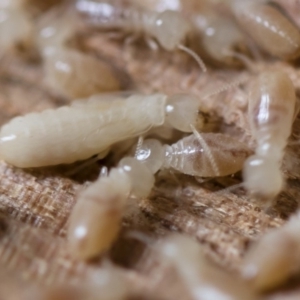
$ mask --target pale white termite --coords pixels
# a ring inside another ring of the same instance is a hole
[[[183,94],[168,96],[161,94],[147,95],[133,95],[124,100],[109,101],[106,94],[101,102],[101,94],[95,101],[85,102],[81,105],[77,102],[73,105],[44,111],[40,113],[32,113],[13,119],[1,128],[0,135],[0,157],[9,163],[19,167],[38,167],[66,163],[70,163],[88,158],[101,152],[105,152],[114,143],[144,134],[152,127],[159,126],[168,121],[176,129],[185,132],[192,132],[190,124],[197,128],[203,127],[203,118],[198,114],[199,106],[199,101],[196,97]]]
[[[231,4],[231,8],[238,23],[241,27],[256,43],[260,47],[268,53],[282,59],[294,59],[300,56],[300,31],[285,15],[276,8],[263,1],[242,0],[233,0]]]
[[[291,133],[296,110],[296,97],[294,85],[288,76],[284,72],[278,71],[265,71],[253,80],[250,90],[248,108],[248,117],[253,137],[256,138],[257,144],[255,154],[247,159],[243,170],[244,184],[247,190],[252,194],[266,200],[271,200],[282,190],[284,182],[281,169],[281,165],[287,141]]]
[[[206,177],[223,176],[234,173],[241,169],[249,151],[244,145],[229,137],[221,134],[203,134],[199,142],[199,137],[192,135],[171,146],[162,146],[158,140],[148,139],[138,146],[135,158],[123,158],[120,162],[118,168],[112,169],[108,177],[101,177],[78,196],[76,204],[71,214],[68,235],[70,249],[75,256],[83,259],[87,259],[99,254],[108,249],[116,238],[119,231],[122,218],[129,192],[139,198],[148,196],[154,184],[154,174],[161,168],[171,168],[189,175]]]
[[[157,94],[150,96],[132,96],[125,100],[121,100],[113,101],[110,103],[106,101],[98,103],[97,108],[93,104],[90,108],[88,102],[86,106],[67,106],[56,109],[46,110],[40,113],[32,113],[15,118],[1,128],[0,137],[0,157],[9,163],[19,167],[38,167],[66,163],[70,163],[88,158],[95,154],[106,151],[109,146],[117,142],[141,135],[154,126],[158,126],[164,123],[165,117],[165,108],[166,96]]]
[[[204,63],[198,55],[184,45],[185,41],[192,30],[192,27],[188,20],[183,17],[178,11],[170,10],[166,10],[162,12],[158,12],[145,9],[141,6],[131,4],[127,6],[120,3],[120,1],[110,1],[76,0],[76,9],[87,18],[89,23],[93,26],[103,29],[117,29],[135,36],[144,35],[147,41],[152,41],[153,37],[162,48],[168,51],[174,51],[177,49],[184,51],[194,58],[205,73],[206,67]]]
[[[199,8],[190,12],[191,19],[195,28],[194,43],[198,43],[200,45],[199,52],[204,54],[215,63],[220,65],[237,66],[241,65],[240,61],[230,55],[231,52],[236,52],[249,53],[249,42],[238,26],[231,17],[217,11],[213,5],[200,1],[201,4]]]
[[[80,23],[73,10],[65,11],[69,7],[62,6],[51,10],[42,15],[37,22],[36,43],[44,61],[45,82],[48,86],[64,96],[72,98],[86,97],[101,92],[118,90],[122,87],[120,81],[112,67],[109,63],[66,46],[67,42],[73,35],[76,30],[80,27]]]
[[[193,134],[182,139],[172,145],[162,145],[158,140],[152,139],[146,139],[137,151],[136,158],[140,161],[148,166],[154,173],[161,169],[168,169],[170,168],[182,173],[194,176],[203,177],[209,177],[226,176],[241,170],[246,159],[251,153],[249,149],[246,145],[231,137],[220,133],[204,133],[200,134]]]
[[[78,195],[77,200],[70,217],[68,231],[68,240],[70,252],[76,257],[80,259],[90,259],[100,254],[109,249],[116,238],[121,227],[121,221],[126,205],[126,201],[130,193],[137,197],[147,197],[152,189],[154,182],[154,176],[149,169],[134,158],[128,157],[124,157],[119,163],[117,168],[113,168],[107,177],[101,177]]]
[[[182,0],[168,1],[164,0],[148,1],[143,1],[131,0],[130,2],[143,7],[143,8],[161,13],[167,10],[172,10],[182,14],[185,17],[191,21],[193,28],[189,42],[192,44],[193,48],[197,48],[197,52],[211,60],[215,63],[230,66],[240,66],[240,62],[228,54],[235,51],[248,53],[248,41],[243,33],[232,19],[232,17],[221,13],[214,1],[206,0]]]
[[[258,300],[259,298],[252,289],[240,278],[228,272],[222,270],[210,262],[205,256],[199,244],[192,239],[183,235],[173,234],[153,245],[139,233],[133,233],[133,237],[136,237],[149,244],[155,250],[164,257],[165,263],[169,263],[176,271],[187,288],[192,299],[197,300],[228,299],[233,300],[247,299],[248,300]]]
[[[300,248],[300,240],[299,236],[300,224],[300,215],[298,211],[296,215],[291,217],[281,228],[273,229],[264,235],[255,242],[253,244],[245,255],[242,265],[241,270],[243,277],[248,280],[255,289],[259,291],[265,291],[273,289],[281,285],[293,275],[299,272],[300,268],[300,258],[299,254]]]

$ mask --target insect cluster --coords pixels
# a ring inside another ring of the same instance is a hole
[[[78,194],[68,222],[66,247],[75,260],[88,261],[106,254],[116,240],[122,228],[122,221],[128,210],[149,196],[155,185],[155,180],[163,174],[175,177],[179,173],[207,180],[227,176],[242,171],[242,185],[254,204],[263,208],[270,208],[286,183],[282,167],[285,152],[298,111],[298,103],[295,86],[289,75],[278,67],[260,71],[251,66],[254,61],[266,62],[277,60],[293,63],[300,55],[300,30],[282,8],[275,4],[257,0],[176,0],[172,1],[162,0],[98,0],[48,1],[20,0],[10,1],[0,0],[0,42],[3,59],[11,53],[35,53],[43,70],[44,88],[72,103],[62,107],[17,116],[2,126],[0,133],[0,158],[16,168],[33,168],[75,163],[86,159],[78,169],[101,159],[101,165],[110,160],[110,168],[103,167],[97,180],[87,184]],[[158,243],[141,233],[133,233],[133,237],[142,241],[174,268],[192,299],[264,299],[261,293],[276,288],[300,270],[298,229],[300,222],[298,213],[281,228],[266,234],[245,254],[239,274],[223,271],[210,262],[197,242],[183,235],[173,234]],[[180,51],[189,58],[188,65],[197,64],[198,77],[210,75],[214,68],[247,69],[252,75],[219,87],[220,93],[241,85],[247,96],[246,126],[254,143],[248,143],[226,133],[212,129],[211,123],[222,124],[222,116],[215,116],[201,104],[203,96],[186,91],[171,94],[160,91],[146,94],[134,89],[128,90],[120,70],[109,59],[90,53],[82,40],[91,33],[109,35],[122,41],[122,47],[133,48],[144,42],[154,52],[164,52],[171,56]],[[128,291],[121,283],[115,294],[111,285],[101,296],[79,291],[91,299],[126,299]],[[44,293],[55,294],[55,289]]]

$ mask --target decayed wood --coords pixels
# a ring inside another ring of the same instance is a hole
[[[147,290],[150,299],[189,299],[187,292],[177,276],[150,248],[127,236],[129,231],[140,230],[155,238],[160,238],[175,230],[196,238],[203,247],[207,256],[226,269],[236,272],[249,242],[265,233],[268,229],[281,226],[290,215],[297,210],[300,187],[299,179],[300,173],[297,145],[288,147],[284,168],[288,180],[285,188],[270,211],[263,211],[242,190],[222,191],[228,184],[239,183],[241,179],[239,175],[222,180],[213,180],[200,183],[191,177],[179,175],[177,179],[160,177],[149,199],[144,199],[138,202],[138,209],[134,217],[130,213],[124,217],[123,229],[112,250],[104,256],[115,264],[129,284],[131,293],[143,299]],[[49,286],[55,284],[84,283],[93,273],[103,269],[103,262],[100,258],[90,263],[84,263],[74,260],[69,256],[65,241],[66,228],[70,212],[75,202],[75,195],[83,186],[86,181],[94,180],[100,165],[94,164],[79,174],[68,176],[78,165],[30,170],[21,170],[0,162],[0,210],[3,215],[0,220],[0,268],[2,273],[8,272],[22,281],[21,287],[33,284]],[[254,143],[250,135],[245,113],[247,104],[247,84],[255,74],[248,71],[211,70],[206,74],[202,74],[198,67],[183,54],[178,53],[152,52],[143,45],[124,46],[123,42],[113,41],[106,34],[94,33],[90,36],[82,34],[83,50],[104,57],[109,60],[127,76],[127,88],[150,92],[158,91],[168,93],[187,91],[199,96],[204,110],[222,118],[221,131],[228,132],[244,141],[253,147]],[[42,82],[42,73],[40,65],[26,62],[17,57],[12,56],[0,74],[0,123],[2,124],[15,115],[57,106],[67,103],[68,99],[64,99],[47,89]],[[255,64],[257,72],[266,68],[279,68],[285,70],[291,77],[297,89],[300,88],[300,71],[287,63],[279,62],[269,62]],[[205,98],[214,91],[216,87],[244,78],[250,78],[241,85],[236,86],[222,93]],[[300,283],[296,281],[295,288],[273,295],[272,299],[290,299],[290,294],[300,298],[299,287]],[[300,124],[297,118],[294,128],[294,136],[299,136]]]

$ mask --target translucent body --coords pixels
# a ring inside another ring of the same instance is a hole
[[[203,119],[199,115],[199,99],[196,97],[189,94],[177,94],[172,96],[168,97],[167,101],[166,110],[166,122],[170,124],[174,128],[179,130],[183,132],[192,132],[190,124],[192,124],[198,128],[203,128]]]
[[[264,291],[273,289],[281,285],[294,274],[300,270],[300,259],[299,255],[300,247],[300,240],[299,236],[300,224],[299,212],[295,217],[293,217],[281,228],[271,230],[270,232],[264,235],[256,242],[252,246],[246,254],[241,269],[243,277],[248,280],[257,291]]]
[[[274,56],[284,59],[294,59],[300,55],[300,30],[291,22],[277,9],[265,3],[255,1],[243,0],[244,1],[237,0],[232,2],[232,9],[236,19],[239,24],[262,49]]]
[[[207,21],[205,30],[202,36],[201,40],[201,44],[204,51],[216,62],[230,66],[237,66],[241,63],[230,55],[233,52],[247,52],[247,42],[244,36],[240,30],[234,22],[230,19],[223,16],[218,15],[214,14],[215,15],[206,15],[205,17]]]
[[[137,160],[130,157],[125,157],[120,161],[118,165],[121,168],[126,172],[130,179],[131,183],[131,193],[138,197],[146,197],[150,192],[154,184],[154,179],[153,175],[149,169],[142,164]]]
[[[137,197],[146,197],[150,192],[154,183],[154,177],[151,173],[148,168],[133,158],[127,157],[121,160],[117,168],[113,168],[110,172],[108,177],[100,177],[96,182],[91,184],[88,188],[78,195],[77,202],[71,214],[68,234],[69,248],[73,255],[81,259],[89,259],[102,253],[110,247],[117,236],[121,226],[121,222],[126,203],[126,200],[130,192]]]
[[[209,263],[202,252],[198,243],[187,237],[178,234],[174,234],[167,238],[158,245],[156,246],[158,251],[163,255],[166,260],[174,266],[177,272],[189,291],[192,299],[199,300],[223,299],[238,300],[243,299],[247,300],[254,299],[258,299],[257,295],[240,279],[228,273],[221,270]]]
[[[167,145],[163,146],[151,140],[145,140],[139,151],[137,158],[144,163],[152,165],[151,161],[155,161],[155,169],[162,168],[172,168],[182,173],[194,176],[205,177],[209,177],[224,176],[235,173],[242,169],[245,159],[249,156],[250,152],[246,145],[228,136],[221,134],[203,133],[201,135],[208,148],[206,149],[196,135],[191,135],[180,140],[176,143],[170,146]],[[218,170],[218,174],[216,174],[216,169]]]
[[[113,101],[112,106],[105,102],[103,104],[99,103],[99,108],[86,106],[87,107],[64,107],[54,110],[47,110],[40,113],[33,113],[20,117],[16,117],[2,127],[0,134],[0,156],[7,162],[19,167],[36,167],[66,163],[71,163],[75,161],[88,158],[107,149],[111,145],[117,142],[141,135],[152,127],[161,125],[164,121],[165,96],[157,94],[152,96],[133,96],[121,101]]]
[[[43,15],[39,20],[36,35],[36,42],[40,52],[44,60],[44,65],[45,81],[48,86],[64,96],[72,98],[86,97],[101,92],[117,90],[121,88],[119,79],[109,63],[78,51],[70,49],[67,45],[68,40],[71,38],[74,32],[79,26],[79,21],[72,10],[66,10],[66,7],[59,7],[52,10]]]
[[[48,85],[50,87],[62,94],[73,99],[75,98],[84,97],[98,93],[102,91],[120,90],[120,83],[112,69],[108,63],[76,51],[62,48],[56,48],[51,55],[45,57],[45,73],[46,77],[45,81]]]
[[[252,156],[245,162],[244,175],[245,185],[249,192],[263,198],[271,199],[279,193],[283,186],[283,177],[281,173],[280,167],[287,141],[292,129],[292,124],[294,119],[296,100],[295,89],[292,82],[286,74],[279,71],[274,71],[270,72],[265,72],[259,75],[253,82],[250,91],[248,109],[249,120],[253,135],[256,139],[257,143],[256,154]]]
[[[115,28],[130,33],[138,33],[155,38],[162,47],[167,50],[174,50],[183,42],[191,28],[188,22],[178,12],[170,10],[166,10],[162,12],[158,12],[146,10],[141,7],[135,6],[121,7],[119,1],[102,1],[96,2],[89,0],[77,0],[76,4],[77,10],[86,16],[91,24],[97,27],[104,28]]]
[[[148,139],[144,141],[143,142],[143,143],[137,152],[136,157],[137,161],[138,160],[147,166],[152,172],[154,174],[161,168],[164,162],[165,154],[165,150],[161,142],[155,139]]]
[[[109,248],[119,232],[120,224],[125,206],[125,201],[130,193],[130,181],[127,175],[123,172],[114,169],[110,172],[109,177],[101,178],[91,185],[78,196],[76,204],[72,211],[68,231],[68,241],[70,250],[74,256],[80,259],[88,259],[98,255]]]
[[[248,52],[248,43],[244,34],[232,18],[222,11],[218,10],[219,4],[217,6],[210,1],[195,1],[182,1],[183,9],[191,20],[195,29],[193,39],[193,43],[195,43],[195,47],[199,48],[199,52],[205,55],[216,64],[220,65],[237,66],[242,64],[230,55],[233,52]]]

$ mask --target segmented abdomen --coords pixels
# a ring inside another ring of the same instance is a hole
[[[173,168],[178,171],[189,175],[203,177],[208,177],[225,176],[236,172],[242,169],[244,161],[251,153],[247,146],[232,138],[223,134],[207,133],[200,134],[208,147],[212,159],[209,158],[209,154],[207,150],[195,135],[191,135],[170,146],[167,146],[165,168]],[[218,169],[214,168],[213,163]]]
[[[39,113],[33,113],[20,117],[15,118],[2,127],[0,134],[0,155],[2,159],[18,167],[36,167],[66,163],[71,163],[75,161],[85,159],[106,149],[114,143],[132,137],[137,136],[143,133],[153,126],[161,125],[164,121],[164,113],[165,97],[162,95],[156,95],[157,97],[134,96],[124,101],[120,101],[119,105],[113,104],[111,108],[101,111],[92,108],[63,107],[56,110],[49,110]]]
[[[99,28],[113,28],[120,29],[123,31],[138,33],[136,32],[144,32],[149,33],[149,29],[152,25],[155,20],[157,13],[145,10],[140,7],[136,7],[124,1],[102,1],[98,2],[87,0],[77,0],[76,7],[79,12],[84,15],[88,22],[92,25]]]

